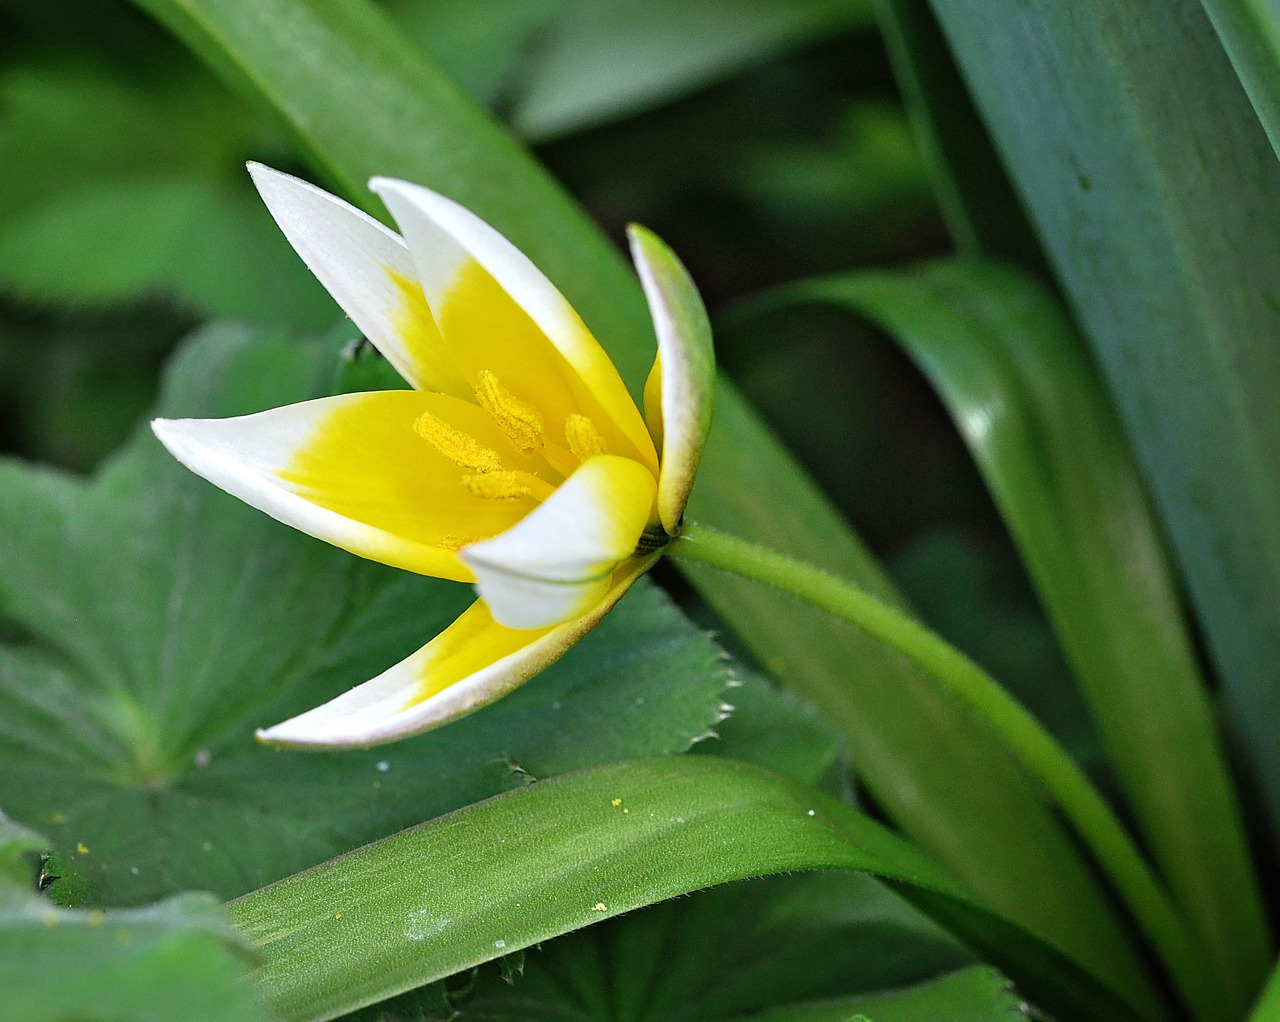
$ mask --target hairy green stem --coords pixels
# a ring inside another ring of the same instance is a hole
[[[917,621],[829,573],[753,543],[689,522],[667,550],[676,559],[702,563],[778,589],[847,621],[895,649],[947,687],[986,720],[1021,766],[1046,789],[1104,870],[1155,949],[1168,974],[1197,1019],[1206,1022],[1222,1017],[1223,989],[1186,922],[1112,810],[1070,755],[1022,705],[973,661]]]

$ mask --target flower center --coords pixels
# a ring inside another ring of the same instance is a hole
[[[511,441],[514,446],[524,454],[533,454],[544,446],[542,416],[534,406],[520,399],[503,386],[494,373],[486,369],[480,371],[475,392],[479,403]]]

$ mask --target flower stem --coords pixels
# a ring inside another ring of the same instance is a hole
[[[1150,939],[1168,973],[1197,1019],[1207,1022],[1220,1016],[1225,994],[1180,913],[1114,813],[1077,764],[1044,727],[981,667],[920,623],[840,578],[777,552],[695,523],[687,523],[666,552],[676,559],[702,563],[778,589],[849,622],[899,652],[962,699],[989,724],[1018,763],[1051,795],[1121,895],[1133,916]]]

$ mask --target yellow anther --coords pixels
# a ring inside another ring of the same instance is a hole
[[[475,391],[479,403],[508,437],[516,448],[527,454],[535,452],[543,447],[543,423],[541,415],[535,407],[517,397],[504,387],[490,370],[480,370]]]
[[[590,418],[578,413],[571,413],[565,421],[565,437],[570,450],[580,461],[585,461],[592,457],[609,453],[606,441]]]
[[[477,542],[477,539],[471,538],[459,537],[452,533],[446,533],[439,541],[439,546],[447,550],[455,552],[459,550],[470,543]]]
[[[414,423],[414,430],[442,455],[462,468],[481,473],[502,471],[503,467],[499,454],[431,413],[425,411]]]
[[[517,500],[532,495],[532,487],[525,482],[525,474],[511,471],[500,471],[464,476],[462,480],[463,485],[475,496],[491,500]]]

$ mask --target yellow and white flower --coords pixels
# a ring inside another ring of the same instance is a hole
[[[326,704],[257,733],[262,740],[285,745],[328,747],[366,746],[408,736],[460,717],[502,696],[556,660],[611,609],[678,530],[709,427],[714,365],[706,313],[682,265],[654,235],[636,226],[628,233],[659,345],[641,415],[607,355],[557,289],[499,233],[458,204],[421,186],[380,177],[371,182],[403,230],[403,238],[348,204],[298,179],[255,165],[250,169],[261,195],[288,239],[342,308],[414,389],[333,396],[226,420],[155,420],[153,430],[170,452],[191,470],[280,521],[359,555],[417,573],[474,583],[480,598],[447,629],[407,659]]]

